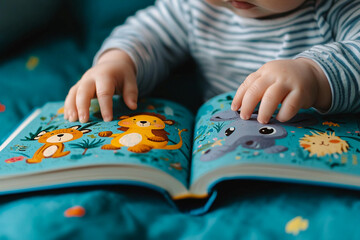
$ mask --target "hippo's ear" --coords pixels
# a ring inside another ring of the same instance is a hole
[[[210,119],[212,121],[226,121],[237,120],[241,119],[240,116],[240,110],[234,111],[230,110],[226,110],[214,114]],[[258,111],[254,111],[251,116],[251,119],[255,119],[256,120],[258,113]]]
[[[210,119],[212,121],[227,121],[240,119],[240,111],[225,110],[225,111],[218,112],[213,115]]]

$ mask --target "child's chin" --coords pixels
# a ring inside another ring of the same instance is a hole
[[[238,9],[231,7],[230,9],[237,15],[241,17],[248,18],[265,18],[270,17],[275,14],[273,13],[259,11],[257,8],[247,9],[249,10],[242,9]]]

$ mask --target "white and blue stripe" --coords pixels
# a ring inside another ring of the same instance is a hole
[[[328,112],[351,112],[360,111],[360,0],[309,0],[297,11],[272,19],[257,19],[243,18],[224,8],[216,7],[207,3],[203,0],[158,0],[155,5],[140,11],[134,16],[129,18],[125,24],[116,28],[110,36],[104,43],[97,56],[108,49],[113,48],[120,48],[129,53],[137,67],[137,74],[140,92],[145,92],[154,88],[159,81],[167,77],[170,70],[190,56],[195,59],[205,79],[204,91],[207,98],[228,91],[237,89],[247,76],[269,61],[277,59],[291,59],[299,57],[305,57],[310,58],[317,62],[324,71],[329,80],[333,96],[332,108]]]

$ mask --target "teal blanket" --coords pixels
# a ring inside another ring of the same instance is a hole
[[[218,198],[208,213],[200,216],[192,216],[181,213],[167,202],[161,194],[138,187],[134,188],[122,186],[83,188],[56,190],[4,196],[0,196],[0,239],[117,239],[128,238],[151,239],[318,239],[360,239],[360,230],[356,226],[360,224],[360,193],[355,191],[280,183],[253,182],[230,182],[223,185]],[[44,50],[40,41],[36,47],[26,50],[4,62],[0,66],[0,136],[2,140],[37,106],[42,106],[45,101],[63,100],[69,87],[81,76],[83,69],[90,64],[88,58],[83,57],[73,42],[66,38],[53,40]],[[66,61],[75,51],[79,56],[76,61]]]
[[[274,239],[360,239],[360,196],[360,192],[348,190],[272,182],[230,182],[222,184],[219,195],[209,212],[200,216],[193,216],[182,213],[169,204],[160,193],[138,187],[114,186],[103,186],[37,192],[0,196],[0,239],[257,239],[261,240]],[[76,40],[66,35],[53,35],[52,39],[48,38],[34,42],[31,48],[24,48],[11,53],[4,59],[0,59],[0,143],[4,140],[17,125],[36,107],[42,106],[45,102],[63,100],[69,88],[79,79],[86,68],[91,65],[91,59],[98,45],[91,42],[80,46]],[[105,32],[98,39],[102,39],[109,32]]]

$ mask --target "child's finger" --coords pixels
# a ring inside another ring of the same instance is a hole
[[[76,103],[79,120],[82,123],[86,123],[89,119],[89,111],[91,99],[94,97],[95,89],[95,85],[93,81],[82,81],[79,85],[76,97]]]
[[[135,75],[132,75],[132,74],[126,78],[124,82],[123,91],[123,96],[125,104],[130,108],[130,109],[135,110],[137,107],[138,89]]]
[[[296,91],[291,91],[282,102],[282,105],[276,118],[278,121],[283,122],[287,121],[294,117],[300,109],[301,107],[302,95]]]
[[[76,96],[78,87],[77,84],[70,89],[68,94],[65,99],[64,106],[64,119],[68,120],[71,122],[76,121],[78,115],[76,105]]]
[[[238,88],[231,105],[231,110],[236,111],[241,107],[243,98],[245,93],[247,90],[255,80],[259,77],[257,73],[256,72],[251,74],[250,74]]]
[[[269,85],[266,81],[261,79],[257,79],[254,83],[252,83],[245,93],[243,98],[241,107],[240,116],[243,119],[249,119],[254,110],[264,94]]]
[[[273,84],[266,90],[261,100],[261,105],[260,103],[258,118],[257,118],[260,123],[268,123],[279,105],[289,92],[290,91],[282,86],[283,85],[277,84]]]
[[[96,93],[101,111],[101,114],[104,121],[111,121],[113,118],[113,99],[112,99],[115,92],[115,87],[112,80],[110,79],[104,79],[104,78],[100,80],[102,81],[97,81],[96,84]]]

